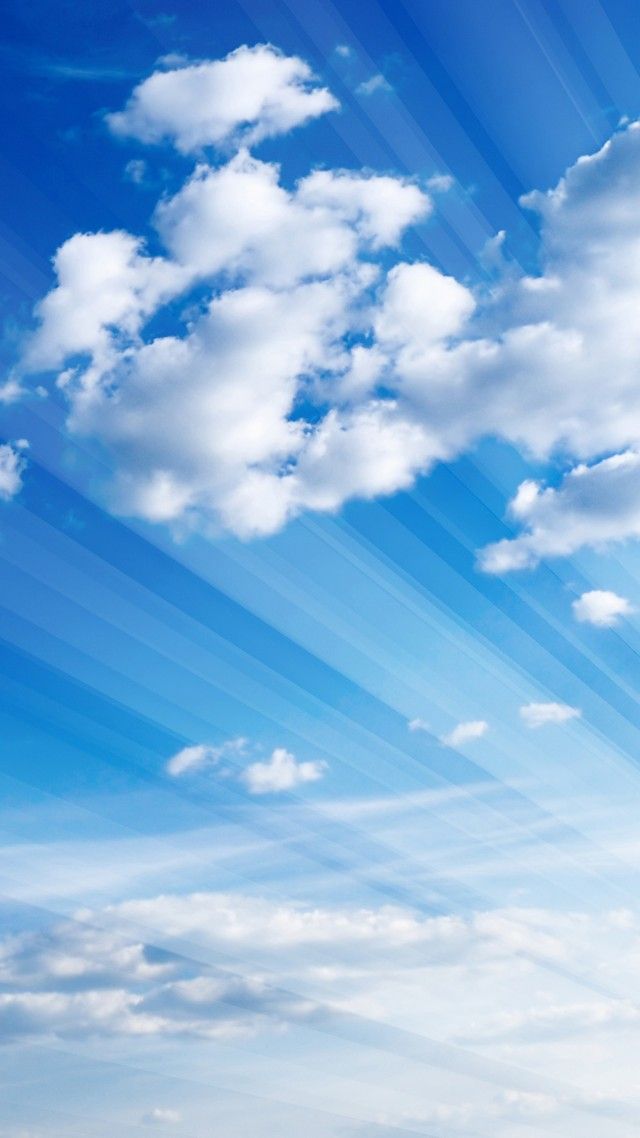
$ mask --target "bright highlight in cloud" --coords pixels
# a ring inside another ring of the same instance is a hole
[[[611,627],[618,623],[621,618],[630,615],[634,610],[628,599],[608,590],[592,590],[583,593],[580,597],[572,602],[572,608],[575,616],[578,621],[592,624],[598,627]]]
[[[566,704],[555,702],[535,702],[521,706],[520,711],[520,716],[527,727],[531,729],[536,729],[548,724],[561,724],[573,719],[580,718],[582,714],[581,710]]]

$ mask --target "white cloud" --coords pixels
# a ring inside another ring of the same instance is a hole
[[[298,761],[292,753],[281,747],[273,750],[268,760],[257,760],[245,766],[236,776],[252,794],[257,795],[286,791],[322,778],[328,766],[324,761]],[[198,744],[181,749],[166,764],[167,773],[174,777],[178,777],[216,766],[225,758],[231,756],[246,756],[250,750],[250,742],[241,736],[217,746]]]
[[[567,473],[557,488],[541,486],[538,482],[528,481],[522,483],[509,508],[511,516],[526,528],[524,533],[513,539],[504,539],[483,549],[480,559],[482,567],[488,572],[497,573],[534,566],[544,556],[567,556],[586,545],[599,547],[613,541],[640,536],[640,452],[629,451],[606,458],[590,466],[582,463]]]
[[[59,247],[53,262],[58,284],[35,308],[41,325],[28,345],[25,366],[34,371],[58,367],[71,357],[91,355],[93,365],[85,375],[85,388],[96,382],[119,360],[120,344],[137,336],[143,322],[157,307],[180,291],[186,282],[184,270],[162,258],[146,256],[142,241],[121,230],[108,233],[76,234]]]
[[[0,445],[0,500],[9,501],[19,492],[22,486],[22,474],[25,466],[24,451],[28,446],[27,440],[20,440],[12,445],[7,443]]]
[[[306,510],[335,511],[351,498],[391,494],[486,436],[497,436],[542,460],[560,454],[574,465],[557,487],[525,482],[511,506],[511,518],[522,531],[515,539],[492,544],[480,555],[483,569],[501,572],[640,533],[640,346],[634,329],[640,294],[640,125],[631,123],[596,154],[577,161],[553,190],[525,198],[540,219],[540,276],[527,277],[508,267],[489,293],[445,275],[425,262],[406,263],[387,251],[432,208],[428,195],[405,179],[339,170],[314,171],[291,188],[275,163],[261,163],[242,149],[220,167],[200,163],[177,193],[159,203],[152,218],[167,254],[151,257],[138,238],[123,232],[74,235],[56,256],[57,285],[38,307],[40,326],[25,353],[24,370],[57,369],[69,404],[69,429],[100,439],[116,472],[107,497],[113,510],[160,522],[227,529],[244,538],[273,532]],[[150,143],[168,139],[186,154],[220,142],[236,148],[284,131],[336,105],[302,62],[263,46],[241,49],[222,60],[159,71],[137,87],[124,111],[109,118],[112,129]],[[181,296],[192,303],[182,316],[171,308],[173,334],[153,336],[148,321]]]
[[[528,728],[535,729],[548,724],[559,724],[581,717],[582,713],[580,709],[563,703],[553,702],[533,702],[520,707],[520,716]]]
[[[117,135],[135,138],[145,143],[171,142],[184,154],[197,152],[208,146],[219,146],[239,138],[249,144],[284,133],[303,123],[338,107],[338,103],[327,89],[318,86],[308,65],[298,57],[287,57],[269,45],[242,46],[221,60],[203,62],[155,72],[135,88],[124,110],[106,116],[110,129]]]
[[[441,737],[441,742],[445,745],[454,748],[461,746],[468,742],[475,740],[484,736],[488,730],[489,726],[487,722],[483,720],[462,722],[457,725],[448,733]]]
[[[180,1122],[182,1117],[178,1111],[168,1108],[154,1107],[148,1113],[143,1116],[142,1121],[148,1124],[157,1124],[161,1125],[168,1124],[176,1124]]]
[[[629,912],[507,908],[434,916],[400,905],[330,905],[228,891],[134,898],[21,936],[0,940],[3,965],[0,1001],[0,1037],[7,1042],[88,1041],[88,1046],[126,1039],[129,1052],[143,1062],[150,1052],[176,1044],[182,1056],[203,1056],[197,1045],[216,1039],[224,1044],[276,1032],[282,1060],[296,1056],[302,1035],[288,1027],[320,1028],[321,1035],[372,1046],[381,1059],[361,1070],[369,1097],[379,1078],[391,1077],[384,1108],[413,1129],[405,1110],[422,1099],[426,1078],[436,1090],[424,1122],[447,1134],[449,1126],[474,1124],[479,1133],[508,1138],[518,1120],[530,1122],[537,1134],[542,1116],[548,1116],[559,1132],[600,1136],[606,1129],[599,1111],[610,1109],[619,1125],[624,1104],[637,1082],[634,1062],[640,1031],[639,1009],[619,992],[634,990],[638,971],[638,917]],[[141,1121],[161,1126],[179,1123],[178,1111],[159,1102]],[[303,1106],[316,1089],[313,1081],[299,1089]],[[324,1066],[328,1094],[335,1071]],[[590,1109],[575,1118],[555,1112]],[[69,956],[76,962],[71,970],[59,965]],[[345,1051],[337,1043],[338,1066]],[[210,962],[221,955],[222,968]],[[614,1070],[616,1095],[610,1094]]]
[[[408,728],[410,732],[423,731],[430,731],[431,729],[429,724],[424,720],[419,717],[417,717],[408,721]]]
[[[297,761],[294,755],[283,748],[275,748],[268,761],[251,763],[239,776],[251,794],[259,795],[290,790],[310,782],[315,782],[322,778],[326,769],[326,764],[322,761]]]
[[[243,149],[223,166],[214,168],[201,163],[175,196],[159,203],[153,220],[165,245],[176,261],[192,273],[208,278],[222,271],[234,278],[281,287],[290,286],[307,278],[333,276],[345,270],[362,251],[396,245],[407,227],[429,214],[431,200],[416,185],[399,178],[341,171],[318,171],[301,180],[292,192],[281,186],[278,165],[259,161]]]
[[[392,90],[391,84],[387,80],[381,73],[377,73],[357,85],[356,93],[367,96],[371,95],[378,91],[383,91],[388,92]]]
[[[611,627],[618,623],[620,618],[630,615],[634,610],[629,600],[611,591],[598,589],[584,592],[581,596],[572,602],[572,608],[576,619],[581,622],[590,623],[598,627]]]
[[[166,764],[167,773],[175,777],[190,773],[203,768],[217,765],[222,758],[231,754],[244,754],[248,741],[241,736],[227,741],[219,746],[212,746],[204,744],[198,744],[185,747],[172,756]]]
[[[143,184],[147,173],[147,163],[142,159],[132,159],[125,164],[124,175],[126,179],[137,185]]]

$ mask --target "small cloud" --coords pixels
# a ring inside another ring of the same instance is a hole
[[[124,171],[125,178],[138,186],[143,183],[146,175],[147,165],[143,159],[131,159],[126,165]]]
[[[480,738],[486,734],[489,726],[487,722],[483,720],[469,721],[460,723],[448,733],[442,736],[440,741],[446,746],[456,748],[467,742]]]
[[[352,49],[349,45],[345,44],[338,44],[335,49],[336,54],[343,58],[350,58],[354,54]]]
[[[378,91],[390,92],[393,89],[391,85],[381,73],[377,73],[359,84],[356,89],[357,94],[368,96]]]
[[[455,179],[450,174],[438,174],[430,177],[427,181],[427,185],[428,189],[435,193],[442,193],[447,192],[455,185]]]
[[[430,731],[431,729],[429,724],[424,720],[418,717],[409,720],[407,725],[410,732],[423,731]]]
[[[228,741],[218,746],[212,746],[205,744],[198,744],[186,747],[182,749],[170,758],[166,765],[166,772],[173,777],[179,777],[187,773],[191,773],[204,767],[217,765],[222,758],[232,754],[241,754],[246,750],[247,742],[245,738],[239,737]]]
[[[189,56],[179,52],[170,52],[163,55],[156,60],[156,67],[167,69],[179,68],[188,66],[191,62]]]
[[[148,1124],[173,1124],[178,1123],[182,1120],[180,1113],[171,1109],[161,1108],[155,1107],[142,1117],[142,1122]]]
[[[19,492],[22,486],[22,474],[26,464],[21,452],[29,447],[26,440],[22,439],[12,444],[0,444],[0,500],[9,501]]]
[[[537,703],[533,702],[520,707],[520,717],[529,729],[535,729],[547,724],[558,724],[581,717],[582,713],[580,709],[566,704],[555,702],[547,702]]]
[[[580,622],[585,622],[600,627],[610,627],[618,623],[620,618],[631,614],[634,610],[628,599],[608,590],[592,590],[585,592],[577,599],[572,602],[572,607],[575,618]]]
[[[292,754],[283,748],[276,748],[268,761],[251,763],[239,777],[251,794],[263,794],[290,790],[305,783],[317,781],[323,777],[327,764],[321,761],[310,761],[298,762]]]

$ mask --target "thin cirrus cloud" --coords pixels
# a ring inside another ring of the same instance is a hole
[[[248,149],[336,109],[336,101],[303,61],[261,45],[240,48],[223,59],[164,67],[136,87],[124,109],[106,116],[112,133],[141,145],[165,143],[195,161],[179,191],[159,201],[150,219],[165,252],[153,257],[139,237],[121,230],[72,236],[55,254],[56,285],[36,308],[38,325],[10,382],[14,394],[28,373],[57,372],[72,433],[100,439],[116,472],[104,492],[112,511],[161,523],[220,528],[245,538],[273,533],[304,511],[335,512],[350,499],[392,494],[489,435],[503,439],[542,460],[569,455],[569,469],[558,485],[526,482],[509,509],[518,534],[480,551],[479,566],[492,574],[534,566],[541,557],[565,556],[582,547],[639,536],[640,348],[629,314],[640,296],[640,125],[631,122],[596,153],[576,161],[554,189],[522,199],[540,222],[539,276],[522,275],[508,264],[491,298],[422,261],[407,262],[400,249],[404,233],[434,213],[428,185],[368,171],[313,170],[291,187],[284,184],[279,164],[261,160]],[[148,322],[178,299],[187,301],[196,289],[209,300],[173,335],[155,336]],[[205,154],[218,146],[225,160],[210,164]],[[603,374],[610,376],[608,397],[601,399]],[[299,414],[300,403],[314,406],[307,420]]]
[[[487,732],[489,728],[489,724],[483,720],[475,720],[458,723],[452,730],[441,737],[441,741],[445,746],[456,748],[472,741],[482,738]]]
[[[592,624],[598,627],[613,627],[623,618],[633,613],[634,609],[629,600],[609,590],[598,590],[585,591],[581,596],[572,602],[572,609],[575,617],[579,622]]]
[[[526,726],[531,729],[536,729],[546,725],[561,724],[581,717],[582,713],[581,709],[559,702],[532,702],[521,707],[519,713],[521,718]]]
[[[309,783],[319,781],[327,771],[327,763],[321,760],[297,760],[295,756],[284,748],[280,747],[274,749],[267,760],[255,760],[235,774],[251,795],[261,795],[288,791]],[[168,774],[175,778],[191,775],[216,767],[226,758],[246,756],[250,750],[250,742],[242,736],[227,741],[218,746],[198,744],[183,748],[169,759],[165,768]]]

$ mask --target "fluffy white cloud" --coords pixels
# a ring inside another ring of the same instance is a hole
[[[275,748],[268,760],[255,762],[246,767],[241,774],[241,779],[251,794],[258,795],[291,790],[301,785],[321,779],[326,771],[326,764],[322,761],[297,761],[294,755],[283,748]]]
[[[146,143],[172,142],[183,154],[197,152],[208,146],[217,146],[240,138],[249,144],[284,133],[303,123],[338,107],[337,101],[327,89],[318,86],[308,65],[298,57],[287,57],[269,45],[242,46],[221,60],[198,63],[156,72],[135,88],[124,110],[106,116],[110,129],[117,135],[135,138]]]
[[[488,730],[489,726],[487,722],[483,720],[469,721],[459,723],[449,732],[441,737],[441,742],[445,745],[454,748],[461,746],[470,741],[475,740],[484,736]]]
[[[407,227],[430,213],[430,198],[414,184],[403,179],[342,171],[318,171],[301,180],[291,192],[281,185],[278,165],[257,160],[243,149],[226,164],[216,169],[201,163],[176,195],[159,203],[153,221],[172,257],[189,272],[210,278],[223,271],[232,278],[284,287],[310,277],[334,276],[352,264],[359,253],[396,245]]]
[[[566,704],[555,702],[533,702],[520,707],[520,716],[528,728],[535,729],[548,724],[560,724],[576,718],[580,718],[582,713],[580,709]]]
[[[24,451],[29,446],[25,439],[12,444],[0,444],[0,500],[9,501],[19,492],[22,486],[22,474],[25,466]]]
[[[167,773],[175,777],[190,773],[205,767],[215,766],[221,759],[230,754],[241,754],[245,752],[248,740],[239,737],[228,741],[216,747],[204,744],[198,744],[185,747],[172,756],[166,764]]]
[[[75,234],[60,247],[53,261],[58,284],[36,307],[40,325],[28,348],[25,365],[31,370],[53,369],[76,356],[90,356],[93,365],[85,376],[85,386],[98,381],[106,371],[118,361],[120,346],[137,335],[144,319],[156,310],[159,305],[179,292],[187,280],[183,268],[162,258],[146,256],[141,240],[123,231],[114,231],[109,233]]]
[[[499,437],[540,458],[561,454],[575,463],[558,487],[524,483],[512,504],[511,517],[524,532],[482,551],[481,566],[492,573],[534,565],[538,559],[639,533],[640,348],[634,329],[640,294],[640,227],[635,202],[640,184],[640,125],[630,124],[596,154],[578,161],[553,190],[524,200],[541,219],[540,275],[528,278],[509,268],[489,294],[456,280],[424,262],[405,263],[393,253],[405,230],[433,208],[425,191],[401,178],[335,170],[316,170],[290,188],[274,163],[260,162],[242,148],[332,107],[330,94],[315,85],[306,64],[265,47],[242,48],[222,60],[157,72],[137,87],[124,111],[109,118],[112,129],[151,142],[167,139],[185,153],[226,142],[239,150],[225,165],[198,164],[177,193],[159,203],[152,218],[167,255],[151,257],[140,240],[126,233],[76,234],[56,254],[57,285],[39,305],[40,325],[22,361],[25,370],[63,369],[58,380],[70,402],[69,428],[100,439],[117,471],[108,496],[113,510],[161,522],[223,527],[243,537],[271,533],[305,510],[336,511],[348,499],[394,493],[441,460],[452,459],[485,435]],[[149,332],[149,319],[171,304],[171,335]],[[179,295],[192,302],[181,319],[174,302]]]
[[[511,516],[526,528],[524,533],[513,539],[504,539],[485,548],[480,555],[481,566],[488,572],[496,573],[533,566],[544,556],[566,556],[586,545],[603,546],[611,541],[640,536],[640,451],[626,451],[591,465],[580,464],[565,475],[558,487],[542,487],[538,482],[528,481],[521,484],[509,508]]]
[[[598,627],[612,627],[623,617],[631,614],[634,610],[628,599],[608,590],[598,590],[585,591],[581,596],[572,602],[572,608],[575,616],[578,621],[592,624]]]
[[[637,1080],[633,1061],[640,1031],[638,1008],[622,994],[638,986],[638,919],[632,912],[586,912],[527,908],[496,909],[436,917],[401,906],[333,906],[237,893],[204,892],[134,899],[1,942],[0,1038],[5,1041],[91,1040],[91,1046],[125,1037],[138,1055],[175,1042],[183,1055],[190,1042],[220,1040],[223,1044],[258,1034],[277,1032],[282,1055],[295,1054],[301,1043],[295,1027],[320,1028],[319,1039],[331,1033],[358,1045],[370,1042],[381,1060],[360,1070],[371,1086],[393,1064],[404,1065],[396,1096],[386,1097],[386,1110],[406,1105],[409,1086],[419,1101],[427,1079],[437,1088],[428,1116],[443,1134],[473,1123],[479,1133],[508,1137],[519,1119],[539,1128],[541,1116],[549,1116],[560,1133],[608,1134],[607,1110],[619,1126]],[[172,1110],[160,1105],[147,1113],[143,1121],[160,1124],[178,1121]],[[60,958],[74,957],[74,969],[60,967]],[[210,963],[222,954],[223,968]],[[496,987],[503,995],[496,1009]],[[616,1095],[610,1096],[614,1070]]]
[[[259,795],[286,791],[323,778],[328,764],[319,760],[298,761],[295,756],[284,748],[280,747],[274,749],[267,760],[258,759],[244,766],[236,775],[252,795]],[[242,736],[228,741],[216,747],[204,744],[196,744],[182,749],[170,758],[166,765],[166,772],[175,778],[216,766],[225,758],[233,756],[247,756],[251,748],[249,741]],[[228,770],[223,773],[228,777],[232,772]]]

